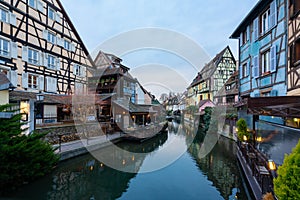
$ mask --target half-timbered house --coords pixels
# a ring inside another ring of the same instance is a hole
[[[300,95],[300,2],[296,0],[289,0],[288,3],[289,12],[288,19],[288,45],[289,49],[288,58],[288,73],[287,71],[288,77],[288,95]]]
[[[246,99],[252,97],[263,97],[286,96],[287,92],[286,77],[287,54],[286,41],[287,34],[286,27],[286,0],[260,0],[242,21],[235,30],[230,38],[239,39],[239,93],[240,97],[239,101],[239,105],[243,105]],[[282,124],[283,122],[282,118],[271,116],[266,116],[260,115],[259,119]],[[252,125],[252,116],[247,114],[246,109],[240,107],[239,116],[247,119],[248,125]]]
[[[59,0],[2,0],[0,3],[0,63],[0,71],[6,73],[10,81],[16,88],[10,96],[14,103],[18,103],[28,107],[29,113],[29,121],[43,124],[50,123],[54,123],[64,120],[64,111],[69,112],[70,110],[57,101],[39,102],[41,104],[37,110],[33,108],[36,103],[36,96],[56,95],[62,96],[86,92],[86,83],[89,69],[93,67],[93,61],[90,59],[88,51]],[[39,113],[36,115],[32,114],[34,110]],[[22,98],[14,98],[14,94],[16,96]]]
[[[219,53],[207,64],[203,68],[197,75],[193,81],[188,88],[188,98],[191,105],[198,105],[200,101],[205,100],[209,100],[213,101],[214,96],[215,96],[229,78],[236,70],[236,62],[234,57],[228,45]]]

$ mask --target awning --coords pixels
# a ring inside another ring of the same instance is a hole
[[[248,98],[245,105],[246,105],[248,113],[255,115],[263,115],[274,116],[283,117],[300,118],[300,96],[278,96],[274,97],[262,97]]]
[[[113,100],[112,103],[131,113],[155,113],[158,111],[153,110],[152,105],[144,105],[134,104],[128,100],[124,99],[116,99],[118,100]]]

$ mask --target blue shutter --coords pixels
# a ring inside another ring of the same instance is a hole
[[[247,34],[247,41],[250,41],[250,26],[251,25],[247,26],[246,32]]]
[[[247,63],[246,71],[245,75],[248,76],[250,71],[250,59]]]
[[[257,78],[259,75],[259,69],[258,60],[258,56],[254,56],[252,62],[253,66],[252,67],[252,76],[253,78]]]
[[[241,47],[243,44],[243,33],[241,32],[239,40],[240,44]]]
[[[244,78],[243,77],[243,74],[242,65],[239,66],[239,71],[240,79]]]
[[[270,71],[272,72],[276,71],[276,67],[277,63],[276,60],[277,62],[276,55],[276,45],[273,45],[270,50]]]
[[[259,35],[258,22],[258,18],[256,18],[253,22],[253,34],[254,40],[257,40]]]
[[[277,23],[277,7],[276,0],[274,0],[270,5],[270,17],[269,15],[270,28],[276,25]]]

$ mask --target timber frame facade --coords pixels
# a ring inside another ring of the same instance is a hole
[[[291,96],[300,95],[300,2],[296,0],[289,0],[288,3],[288,36],[288,46],[289,50],[288,57],[288,70],[287,74],[288,82],[288,95]]]
[[[234,57],[228,45],[219,53],[207,64],[203,68],[197,75],[188,88],[187,87],[188,93],[188,105],[197,105],[203,100],[209,100],[213,101],[214,96],[216,95],[219,90],[223,87],[226,82],[230,77],[236,70],[236,62]]]
[[[2,0],[0,3],[0,9],[2,14],[0,18],[0,71],[6,73],[10,81],[16,88],[14,92],[20,92],[24,98],[17,100],[17,104],[21,101],[36,101],[36,98],[31,100],[27,94],[62,95],[68,95],[86,93],[87,77],[94,66],[92,59],[89,57],[89,53],[59,0]],[[41,107],[39,123],[45,123],[44,119],[47,115],[51,115],[52,120],[48,120],[49,123],[58,121],[58,112],[61,112],[62,106],[57,106],[56,102],[50,103]],[[33,121],[32,115],[30,120]],[[56,109],[60,107],[60,110]]]
[[[248,98],[275,96],[287,96],[287,80],[286,76],[287,72],[287,47],[286,43],[287,33],[286,26],[287,20],[287,16],[286,12],[287,8],[287,4],[286,0],[260,0],[243,20],[233,33],[230,38],[239,39],[239,100],[241,103]],[[259,119],[265,120],[271,122],[282,124],[285,122],[280,118],[268,116],[260,116]],[[238,116],[248,119],[248,124],[252,124],[252,118],[246,114],[246,110],[241,109]]]

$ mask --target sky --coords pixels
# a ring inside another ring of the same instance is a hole
[[[238,41],[233,39],[229,39],[230,36],[243,19],[259,0],[187,0],[183,1],[175,0],[78,0],[61,0],[64,7],[91,55],[93,55],[99,50],[114,54],[123,59],[123,64],[130,68],[130,73],[139,80],[144,87],[158,97],[162,93],[167,93],[171,91],[176,93],[184,91],[188,86],[201,68],[220,51],[229,45],[236,59],[238,59]]]

